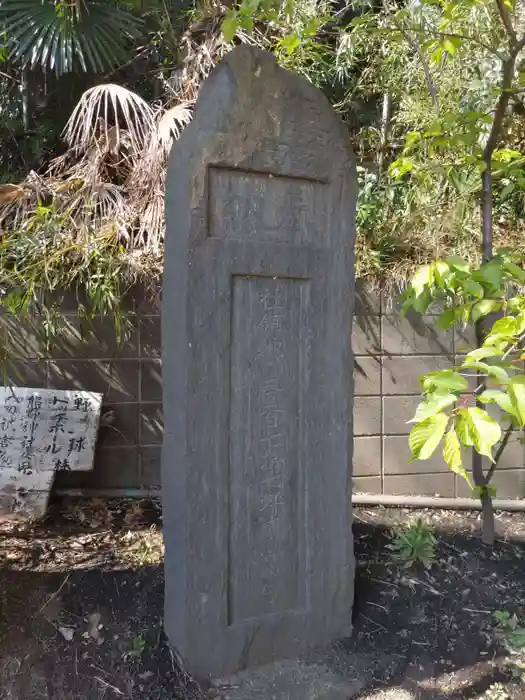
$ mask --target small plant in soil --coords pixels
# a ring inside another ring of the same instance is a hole
[[[506,611],[495,611],[494,616],[498,623],[501,634],[506,645],[511,652],[516,653],[525,653],[525,627],[517,616]]]
[[[141,657],[145,649],[146,645],[146,641],[143,635],[140,634],[133,638],[131,650],[127,652],[124,656],[124,658],[130,659],[134,658],[137,659]]]
[[[435,556],[436,540],[429,526],[419,517],[415,522],[403,526],[394,533],[391,544],[387,545],[395,554],[396,558],[402,561],[407,568],[420,563],[429,568],[435,561]]]

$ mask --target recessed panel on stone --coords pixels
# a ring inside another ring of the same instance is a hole
[[[283,612],[306,609],[305,499],[304,464],[304,403],[306,384],[305,353],[308,317],[308,281],[258,277],[233,277],[230,423],[229,618],[230,625],[246,619]]]
[[[296,244],[325,245],[329,230],[329,213],[326,209],[327,202],[325,183],[298,177],[281,176],[263,172],[254,172],[214,167],[209,169],[208,177],[209,181],[209,235],[218,238],[235,238]],[[325,219],[325,226],[321,231],[318,227],[319,221]]]
[[[351,350],[356,182],[354,162],[346,131],[324,96],[315,87],[278,67],[272,55],[250,47],[238,47],[223,60],[202,87],[193,120],[174,147],[168,170],[162,329],[164,432],[162,454],[162,481],[165,552],[165,629],[188,669],[198,676],[224,676],[240,669],[299,654],[309,647],[327,643],[350,634],[354,568],[351,517],[353,356]]]

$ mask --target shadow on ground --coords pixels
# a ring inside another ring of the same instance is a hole
[[[479,540],[477,515],[426,511],[423,515],[435,523],[439,540],[436,563],[429,570],[401,568],[387,548],[389,530],[398,520],[416,516],[414,512],[379,509],[357,510],[354,530],[357,560],[356,613],[353,636],[328,649],[314,651],[300,661],[282,665],[283,679],[289,673],[288,690],[279,691],[264,682],[240,684],[236,689],[204,690],[182,672],[162,633],[163,575],[160,526],[147,517],[141,529],[136,523],[113,517],[93,528],[77,522],[61,523],[56,518],[34,530],[5,530],[0,537],[0,700],[97,700],[116,698],[159,700],[220,696],[253,700],[304,700],[380,700],[464,700],[489,696],[492,700],[525,699],[525,685],[496,628],[493,613],[499,609],[525,617],[525,518],[520,515],[500,517],[500,540],[494,552],[483,548]],[[312,673],[322,667],[335,683],[317,687]]]

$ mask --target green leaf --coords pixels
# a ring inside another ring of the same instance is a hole
[[[289,55],[293,53],[297,48],[300,44],[299,38],[294,34],[290,34],[282,38],[280,43],[282,48],[286,50]]]
[[[401,179],[404,175],[412,171],[414,167],[414,162],[409,159],[410,158],[402,157],[394,161],[390,166],[389,171],[392,177],[397,180]]]
[[[433,265],[433,271],[434,279],[436,283],[440,288],[444,289],[446,285],[446,279],[450,272],[450,267],[446,261],[442,260],[437,260]]]
[[[428,288],[427,288],[413,300],[412,304],[412,308],[417,312],[423,315],[427,310],[432,300],[431,294]]]
[[[455,323],[456,317],[455,311],[452,309],[445,309],[439,316],[437,322],[437,327],[443,330],[447,330]]]
[[[444,409],[457,401],[457,394],[448,393],[447,394],[439,395],[433,394],[430,399],[419,404],[414,417],[408,423],[420,423],[430,417],[435,415]]]
[[[493,289],[500,289],[503,272],[502,263],[498,260],[493,260],[482,265],[478,271],[474,275],[476,279],[489,285]]]
[[[456,48],[452,42],[448,39],[444,39],[443,44],[443,49],[449,53],[452,57],[455,54]]]
[[[452,370],[442,370],[440,371],[430,372],[423,376],[421,380],[424,391],[428,393],[438,390],[455,391],[465,391],[468,387],[468,382],[462,375]]]
[[[429,265],[425,265],[419,268],[412,278],[410,283],[413,289],[417,296],[421,295],[425,289],[426,285],[430,286],[433,282],[433,278],[432,267]]]
[[[481,403],[495,403],[504,411],[514,416],[516,415],[516,410],[509,395],[505,392],[497,390],[490,389],[484,391],[478,398]]]
[[[475,304],[472,310],[471,315],[472,321],[475,323],[481,318],[501,308],[501,302],[489,299],[483,299],[476,304]]]
[[[473,296],[478,299],[482,299],[484,295],[484,290],[481,284],[471,279],[464,281],[463,286],[464,290],[468,295]]]
[[[464,364],[467,365],[471,362],[476,362],[485,358],[502,356],[504,354],[502,350],[494,347],[482,347],[474,350],[468,353],[465,358]]]
[[[461,258],[457,256],[448,256],[445,260],[451,267],[459,271],[467,273],[470,272],[470,268],[467,262]]]
[[[464,370],[476,370],[483,373],[488,374],[491,366],[483,362],[477,361],[470,361],[467,363],[465,363],[458,368]]]
[[[512,182],[503,187],[503,188],[500,193],[500,197],[502,201],[503,201],[509,197],[514,191],[516,187],[516,183]]]
[[[467,409],[463,408],[458,411],[455,422],[455,427],[460,438],[464,445],[469,447],[474,445],[474,441],[471,432]]]
[[[509,376],[507,372],[504,368],[497,365],[489,365],[487,371],[489,376],[493,378],[498,382],[503,385],[508,384],[509,380]]]
[[[424,421],[414,426],[409,436],[409,443],[413,459],[426,460],[431,456],[437,447],[443,436],[449,420],[448,416],[442,413],[429,417]]]
[[[479,454],[484,455],[492,459],[492,447],[501,439],[501,429],[497,422],[492,419],[484,410],[477,407],[470,407],[466,409],[468,425],[474,448]]]
[[[510,262],[505,262],[505,269],[517,280],[522,284],[525,284],[525,271],[520,267],[514,263]]]
[[[462,460],[461,447],[456,430],[452,427],[447,433],[444,440],[443,455],[444,459],[451,471],[463,477],[471,487],[471,482],[467,472],[463,465]]]
[[[525,376],[515,376],[510,379],[508,386],[508,393],[515,410],[514,412],[519,422],[520,428],[525,425]]]
[[[509,316],[505,317],[497,320],[493,325],[490,331],[490,335],[506,335],[510,337],[514,336],[516,329],[516,318]]]
[[[229,42],[233,40],[236,34],[239,24],[239,20],[236,11],[229,11],[226,15],[223,21],[221,29],[225,41]]]

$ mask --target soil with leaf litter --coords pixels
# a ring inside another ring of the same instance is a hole
[[[110,501],[94,500],[56,503],[45,521],[34,526],[0,524],[0,700],[97,700],[119,698],[157,700],[222,697],[228,690],[201,685],[184,673],[162,634],[163,572],[162,522],[159,508],[155,502]],[[355,510],[354,532],[357,563],[356,614],[353,636],[329,649],[310,653],[304,660],[305,665],[321,658],[324,665],[353,681],[348,697],[363,700],[409,700],[487,698],[494,700],[525,700],[525,657],[516,646],[525,618],[525,514],[498,514],[498,542],[493,552],[480,543],[478,513],[368,508]],[[430,524],[437,538],[435,561],[428,570],[421,566],[405,568],[388,547],[392,528],[420,517]],[[497,610],[507,615],[518,634],[503,629],[493,615]]]

